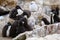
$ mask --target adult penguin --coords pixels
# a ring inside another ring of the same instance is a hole
[[[19,9],[22,9],[18,6],[15,6],[17,7],[10,12],[11,13],[9,18],[9,22],[5,25],[2,31],[2,36],[4,37],[8,36],[6,35],[10,33],[7,32],[10,30],[11,26],[15,21],[16,20],[20,19],[18,18],[18,14],[19,15],[23,13],[23,11]],[[17,9],[18,9],[18,10],[17,11]],[[19,12],[20,12],[20,13],[19,14]]]
[[[39,17],[38,15],[39,21],[40,23],[45,25],[49,25],[50,23],[46,18],[41,15]]]
[[[53,12],[54,16],[53,15],[54,23],[60,22],[60,18],[58,17],[59,16],[59,8],[58,5],[57,6],[56,5],[52,9],[51,12]],[[56,6],[56,7],[55,7]]]
[[[27,18],[29,18],[30,15],[29,15],[30,14],[30,11],[28,11],[26,10],[26,11],[24,11],[22,15],[23,17],[18,20],[15,20],[15,22],[14,21],[12,25],[7,28],[6,28],[6,30],[2,30],[5,31],[6,34],[5,35],[9,37],[14,37],[17,36],[18,33],[22,33],[26,31],[32,30],[32,28],[30,28],[30,26],[28,25],[28,23],[26,23],[27,21],[26,21],[28,19],[24,18],[24,16],[27,16]],[[22,25],[23,27],[20,28],[20,29],[23,29],[23,31],[18,31],[18,33],[16,34],[16,30],[19,29],[20,26],[18,26],[18,24],[21,24],[19,23],[19,20],[21,20],[21,23],[23,20],[25,20],[25,25]],[[5,33],[3,32],[3,34]],[[24,28],[24,27],[26,27]],[[17,17],[18,18],[18,17]]]
[[[22,15],[23,17],[19,19],[21,20],[16,20],[12,25],[10,31],[10,37],[16,37],[17,35],[26,31],[31,31],[32,29],[28,24],[27,18],[29,18],[31,14],[31,12],[27,10],[24,10],[23,14]]]
[[[28,24],[26,17],[27,16],[24,17],[19,20],[15,21],[11,27],[10,32],[10,37],[16,37],[17,35],[26,31],[31,31],[32,29]]]
[[[45,18],[40,19],[46,24],[44,25],[49,25],[51,23]]]

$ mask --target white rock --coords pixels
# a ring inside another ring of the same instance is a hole
[[[31,37],[33,38],[28,38],[25,40],[39,40],[39,38],[35,37]]]
[[[0,16],[0,20],[4,19],[4,17],[2,16]]]
[[[56,32],[58,29],[58,24],[54,24],[56,25],[53,25],[52,33],[56,33]]]
[[[34,25],[35,30],[36,28],[40,28],[40,26],[38,25]]]
[[[31,17],[28,19],[28,23],[33,29],[36,21],[34,17],[33,16],[29,16]]]
[[[37,28],[33,30],[33,36],[35,33],[35,36],[40,37],[44,37],[45,35],[45,31],[44,27],[39,27],[41,28]]]
[[[33,1],[32,1],[29,6],[30,11],[33,11],[34,12],[38,10],[38,8],[37,4]]]
[[[48,40],[58,40],[55,38],[51,35],[47,35],[45,38]]]
[[[59,39],[60,40],[60,34],[53,34],[52,37],[56,39]]]
[[[31,37],[33,38],[28,38],[25,40],[47,40],[42,37],[38,38],[39,37]]]
[[[43,37],[40,37],[39,40],[48,40]]]

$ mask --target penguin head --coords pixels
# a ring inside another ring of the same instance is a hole
[[[24,10],[23,14],[21,15],[26,16],[27,16],[28,19],[31,15],[31,12],[28,10]]]

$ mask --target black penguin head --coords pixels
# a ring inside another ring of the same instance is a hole
[[[22,8],[18,5],[15,7],[17,11],[17,15],[15,16],[21,15],[23,12]]]
[[[22,8],[18,5],[17,4],[16,9],[20,9]]]
[[[28,10],[23,10],[23,14],[21,15],[26,16],[27,16],[28,19],[31,15],[31,12]]]

